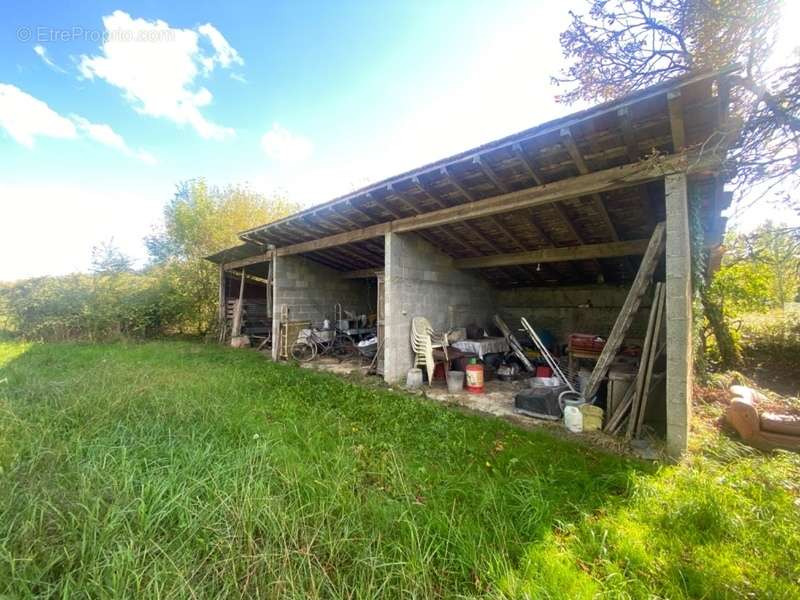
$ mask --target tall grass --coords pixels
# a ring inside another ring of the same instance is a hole
[[[555,439],[544,432],[521,431],[502,421],[467,415],[419,399],[264,360],[254,353],[183,343],[0,346],[0,519],[0,593],[11,597],[160,598],[257,597],[276,598],[589,597],[606,594],[617,597],[762,596],[793,597],[800,574],[800,535],[797,530],[797,460],[787,454],[772,458],[735,451],[660,470]]]

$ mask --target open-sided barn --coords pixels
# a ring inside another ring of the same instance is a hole
[[[208,258],[220,265],[221,318],[239,294],[239,273],[246,269],[245,302],[253,303],[254,330],[271,328],[274,360],[281,356],[281,324],[336,319],[333,307],[339,303],[355,313],[377,313],[384,379],[392,383],[403,379],[414,361],[409,336],[411,318],[425,315],[434,328],[444,330],[473,323],[488,327],[495,313],[516,324],[523,315],[564,344],[572,332],[591,332],[608,337],[625,304],[650,241],[666,248],[652,275],[666,289],[666,385],[661,404],[668,449],[677,456],[686,448],[690,413],[692,354],[692,244],[694,225],[702,225],[704,243],[713,256],[725,226],[720,214],[729,202],[720,173],[728,139],[728,69],[671,81],[518,133],[410,171],[241,234],[242,244]],[[647,311],[633,311],[630,332],[643,335],[648,323]],[[650,298],[641,291],[641,307],[648,308]]]

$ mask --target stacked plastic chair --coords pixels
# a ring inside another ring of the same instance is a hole
[[[447,344],[446,335],[437,335],[434,331],[428,320],[424,317],[416,317],[412,319],[411,328],[411,345],[415,354],[414,367],[425,367],[427,373],[429,386],[432,385],[434,371],[435,367],[434,358],[434,349],[440,349],[444,356],[444,360],[448,361],[447,352]],[[436,337],[438,340],[434,341]]]

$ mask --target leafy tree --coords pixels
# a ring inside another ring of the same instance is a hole
[[[184,315],[177,326],[179,332],[193,332],[206,333],[215,321],[218,278],[216,266],[206,261],[204,257],[241,242],[237,234],[242,231],[284,217],[300,208],[281,196],[267,197],[239,185],[220,190],[209,186],[203,178],[181,183],[174,197],[165,207],[163,228],[145,240],[152,261],[151,270],[159,273],[172,286],[169,294],[171,305],[181,307],[178,312]]]
[[[753,268],[763,271],[769,282],[769,308],[783,307],[785,303],[793,301],[797,295],[800,284],[800,228],[774,224],[768,221],[750,234],[737,236],[731,248],[731,261],[734,266],[744,262]]]
[[[728,156],[740,190],[758,184],[791,186],[800,165],[800,56],[796,55],[793,63],[768,71],[766,64],[772,50],[782,4],[780,0],[587,0],[588,14],[571,13],[571,23],[560,37],[563,53],[570,63],[553,82],[570,88],[557,98],[563,102],[608,100],[691,72],[719,69],[737,62],[743,70],[731,78],[735,87],[731,99],[733,112],[743,126]],[[725,311],[705,290],[700,289],[702,303],[723,353],[723,367],[735,367],[739,356],[724,317]]]
[[[91,269],[92,273],[104,274],[124,272],[133,270],[133,261],[120,250],[114,243],[113,237],[107,241],[104,241],[92,248]]]

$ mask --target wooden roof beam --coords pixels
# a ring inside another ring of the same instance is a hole
[[[442,227],[431,228],[435,235],[439,235],[447,240],[451,243],[463,249],[469,254],[478,255],[482,254],[472,246],[468,244]],[[423,213],[407,199],[402,192],[401,192],[391,184],[387,184],[387,189],[389,193],[395,195],[404,205],[409,210],[416,215]],[[437,201],[440,206],[446,206],[432,196],[417,180],[416,184],[425,194]],[[425,238],[443,251],[446,251],[443,245],[434,242],[429,238]]]
[[[682,95],[679,89],[667,93],[667,98],[669,115],[671,132],[673,144],[673,152],[676,153],[682,151],[686,145]]]
[[[477,198],[474,193],[465,188],[450,171],[447,167],[441,167],[440,173],[448,183],[457,189],[461,195],[465,197],[469,202],[475,202]],[[495,252],[501,253],[505,251],[500,247],[489,237],[484,234],[480,229],[477,224],[465,221],[463,225],[469,229],[473,235],[474,235]],[[491,222],[519,248],[525,251],[526,247],[515,238],[495,215],[487,217]],[[515,270],[522,273],[524,277],[529,277],[528,273],[519,267],[515,267]]]
[[[576,166],[580,174],[583,175],[589,174],[590,170],[578,148],[570,129],[566,128],[561,130],[561,138],[562,142]],[[619,241],[620,238],[615,226],[611,220],[604,203],[599,193],[591,194],[592,201],[595,207],[610,234],[613,241]]]
[[[464,219],[463,226],[482,242],[491,248],[494,252],[504,252],[476,226]],[[470,201],[474,201],[474,197],[461,186],[450,174],[446,168],[442,168],[440,172],[448,182],[455,187],[463,195]],[[447,206],[442,200],[438,198],[418,179],[417,184],[426,195],[441,206]],[[469,246],[465,242],[464,246]],[[479,251],[477,254],[481,254]]]
[[[535,264],[617,257],[644,254],[650,240],[644,239],[621,242],[614,242],[566,247],[543,249],[539,250],[462,259],[454,261],[454,267],[465,269],[475,269],[501,267],[526,264]]]
[[[366,269],[361,269],[342,273],[341,277],[345,279],[356,279],[369,278],[376,277],[378,274],[383,272],[385,270],[382,268],[370,268]]]
[[[343,266],[347,269],[353,269],[362,265],[348,261],[343,261],[340,257],[335,255],[331,256],[330,249],[326,249],[323,251],[307,253],[305,256],[308,260],[312,260],[323,265],[324,266],[336,271],[341,271]]]
[[[348,209],[352,211],[366,219],[367,219],[367,225],[372,224],[381,221],[370,214],[366,212],[363,208],[356,206],[352,200],[347,200],[344,204]]]
[[[265,252],[265,253],[232,261],[224,263],[221,265],[224,271],[229,271],[269,261],[272,257],[272,252],[270,251]]]
[[[543,185],[543,180],[534,164],[532,160],[527,157],[520,143],[516,143],[512,145],[512,150],[517,158],[525,168],[531,178],[535,181],[536,185]]]
[[[487,198],[478,201],[437,210],[334,235],[324,238],[276,249],[278,255],[295,254],[382,236],[391,231],[398,232],[416,231],[496,214],[506,213],[596,193],[639,185],[675,173],[712,173],[720,169],[722,157],[714,153],[700,153],[694,151],[654,159],[595,172],[589,174]]]
[[[510,190],[508,186],[503,182],[500,179],[484,158],[477,156],[472,161],[492,183],[501,193],[508,193]]]
[[[335,210],[331,207],[329,207],[324,211],[331,214],[326,218],[330,221],[333,221],[334,218],[344,222],[347,226],[353,229],[358,229],[363,227],[363,224],[360,224],[350,219],[344,215],[340,212]]]
[[[464,196],[471,202],[475,202],[477,199],[475,195],[464,187],[446,167],[442,167],[441,172],[449,184],[455,187]],[[519,248],[523,250],[527,249],[526,245],[520,242],[520,240],[501,222],[497,216],[490,216],[489,219],[495,226]],[[484,161],[476,157],[477,164],[481,170],[495,185],[501,192],[508,193],[507,187],[501,184],[495,174],[489,175],[491,171]],[[493,242],[484,237],[484,240],[497,251],[496,246]],[[474,223],[471,227],[475,228]]]
[[[617,115],[622,133],[623,140],[629,161],[634,162],[638,161],[639,155],[638,145],[631,119],[630,108],[624,107],[617,110]]]
[[[433,194],[428,188],[421,180],[420,178],[416,176],[412,178],[412,182],[425,194],[428,199],[432,201],[441,208],[444,209],[450,207],[447,204]]]

